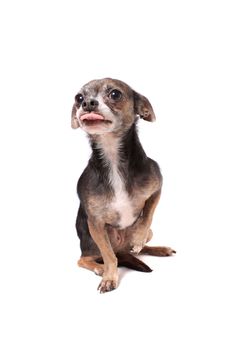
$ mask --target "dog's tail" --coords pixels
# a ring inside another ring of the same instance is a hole
[[[129,253],[118,253],[116,254],[118,261],[118,266],[126,267],[131,269],[143,272],[152,272],[152,269],[142,261],[133,255]]]
[[[118,253],[120,252],[116,253],[116,256],[118,260],[118,266],[121,267],[125,267],[142,272],[152,272],[152,269],[142,261],[137,258],[133,255],[129,253]],[[96,262],[101,263],[103,263],[103,259],[102,258],[98,258],[96,261]]]

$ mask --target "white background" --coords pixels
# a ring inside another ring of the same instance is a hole
[[[0,293],[1,349],[86,349],[155,348],[160,350],[175,349],[232,349],[232,238],[232,155],[233,79],[232,16],[231,1],[167,1],[103,1],[9,1],[1,1],[0,17],[1,53],[0,149],[1,153],[1,179],[0,183],[1,219],[0,243],[1,285]],[[120,269],[120,286],[116,291],[102,295],[96,291],[100,278],[88,271],[78,268],[76,262],[80,253],[74,225],[78,202],[76,195],[76,182],[87,162],[90,152],[87,138],[81,130],[70,130],[70,112],[74,96],[82,85],[90,80],[107,76],[123,80],[150,99],[157,117],[157,123],[151,124],[140,121],[140,137],[147,154],[159,162],[164,176],[163,195],[153,223],[153,243],[172,246],[178,254],[171,258],[144,258],[154,271],[148,274]]]

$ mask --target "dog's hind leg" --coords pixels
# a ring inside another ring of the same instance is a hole
[[[169,247],[160,246],[156,247],[151,246],[144,246],[140,252],[140,254],[150,255],[154,256],[158,256],[162,257],[167,256],[171,256],[176,253],[176,251]]]
[[[98,256],[86,256],[80,258],[77,263],[79,267],[82,267],[92,271],[96,274],[100,276],[102,276],[104,271],[104,264],[97,263],[96,260],[100,257]]]
[[[100,253],[98,248],[94,241],[93,240],[90,234],[87,222],[87,215],[82,205],[80,205],[77,217],[76,224],[77,233],[80,239],[80,246],[82,254],[80,258],[77,263],[79,267],[82,267],[94,272],[96,274],[102,276],[104,271],[104,265],[96,262],[98,261],[95,261],[100,257]]]

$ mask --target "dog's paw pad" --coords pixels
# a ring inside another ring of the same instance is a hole
[[[117,288],[117,282],[113,280],[102,280],[98,287],[98,291],[99,289],[100,293],[103,293],[111,291]]]

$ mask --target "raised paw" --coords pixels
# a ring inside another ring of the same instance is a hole
[[[143,245],[141,244],[134,244],[136,245],[132,245],[130,249],[130,252],[133,254],[139,254],[141,251],[143,247]]]
[[[117,288],[117,281],[115,280],[104,280],[103,278],[100,284],[99,283],[98,290],[101,292],[99,293],[103,293],[111,291]]]
[[[145,245],[146,241],[144,240],[134,239],[136,240],[132,240],[130,246],[130,252],[133,254],[139,254]]]

